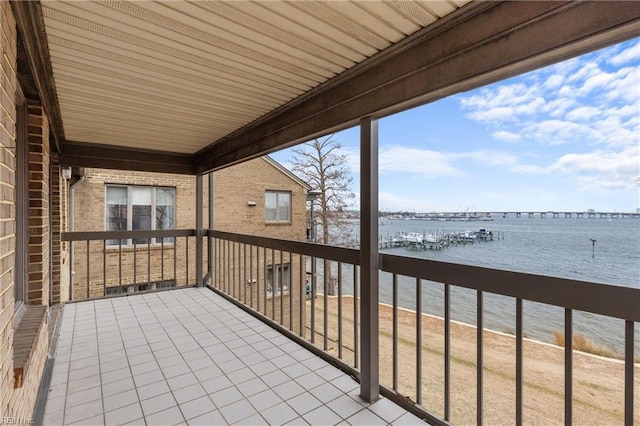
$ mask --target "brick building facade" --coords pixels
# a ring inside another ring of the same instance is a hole
[[[138,292],[160,288],[195,284],[196,270],[195,237],[177,237],[174,239],[136,239],[82,242],[73,242],[73,293],[68,296],[74,300]],[[269,157],[261,157],[214,173],[214,230],[304,242],[306,236],[306,194],[309,187]],[[70,195],[72,199],[72,227],[75,232],[94,232],[110,230],[121,225],[111,216],[110,191],[125,193],[128,200],[121,210],[127,210],[127,225],[119,229],[134,230],[145,221],[136,217],[136,209],[141,210],[133,198],[148,193],[151,206],[143,215],[153,210],[153,191],[160,189],[173,195],[173,210],[170,229],[195,229],[196,209],[195,177],[191,176],[141,172],[121,172],[102,169],[84,169],[81,176],[72,180]],[[252,255],[249,249],[238,245],[216,247],[216,268],[225,270],[215,274],[214,279],[224,281],[238,293],[253,295],[255,303],[264,303],[265,297],[282,296],[282,314],[288,317],[289,293],[293,293],[294,317],[298,316],[300,293],[300,257],[290,258],[289,254],[255,254],[256,261],[243,263],[241,257]],[[288,211],[284,217],[269,217],[267,205],[269,197],[288,201]],[[205,226],[211,228],[208,224],[208,181],[204,178],[203,198]],[[279,316],[281,309],[279,304],[267,303],[267,314]],[[209,269],[206,256],[203,269]],[[87,260],[87,246],[91,256]],[[165,208],[156,204],[155,209]]]
[[[50,148],[48,119],[38,102],[26,98],[18,81],[17,40],[16,22],[10,3],[3,0],[0,4],[0,54],[0,197],[0,418],[9,421],[30,421],[33,417],[36,398],[49,348],[49,332],[46,324],[53,274],[60,281],[59,271],[51,272],[52,258],[59,259],[63,249],[52,230],[50,205],[52,189],[61,183],[53,168]],[[55,224],[60,231],[60,221]],[[49,245],[55,245],[52,251]]]

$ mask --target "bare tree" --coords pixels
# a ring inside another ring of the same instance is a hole
[[[355,196],[350,187],[352,180],[347,164],[347,156],[340,152],[341,146],[332,134],[323,138],[318,138],[303,144],[293,150],[292,171],[305,181],[315,190],[320,190],[319,202],[314,203],[314,216],[320,223],[321,237],[320,242],[325,244],[348,245],[352,243],[353,236],[352,227],[344,218],[344,212]]]
[[[347,222],[344,217],[344,211],[355,196],[350,188],[352,178],[348,170],[346,155],[340,152],[341,146],[332,134],[323,138],[319,138],[303,144],[293,150],[292,171],[309,184],[313,190],[320,191],[319,202],[312,202],[313,217],[320,221],[321,235],[320,243],[333,245],[350,245],[353,241],[352,225]],[[331,271],[331,262],[325,259],[323,271],[327,279],[327,294],[335,296],[336,286],[336,281]],[[315,223],[311,223],[312,231],[315,237]],[[315,295],[315,284],[312,290]]]

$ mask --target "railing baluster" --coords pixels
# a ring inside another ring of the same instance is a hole
[[[519,297],[516,301],[516,425],[520,426],[523,422],[523,301]]]
[[[161,284],[164,280],[164,238],[161,239],[161,240],[161,280]]]
[[[482,425],[483,421],[483,292],[479,290],[477,292],[477,366],[477,422],[478,426]]]
[[[103,240],[103,284],[104,294],[106,295],[107,280],[106,275],[106,269],[107,271],[106,262],[106,240]]]
[[[353,301],[354,303],[353,309],[354,323],[354,367],[357,369],[359,365],[359,335],[358,312],[358,272],[357,265],[353,265],[354,271],[353,275],[354,277],[353,291],[354,295]]]
[[[233,287],[232,276],[232,272],[234,257],[233,259],[232,251],[234,243],[232,241],[228,241],[227,246],[227,259],[226,257],[227,263],[226,267],[227,275],[226,279],[227,285],[227,294],[233,297],[234,288]]]
[[[289,280],[288,288],[289,298],[289,327],[290,331],[293,331],[293,287],[292,289],[293,283],[293,253],[288,251],[289,267],[289,274],[288,272]]]
[[[421,280],[417,278],[416,281],[416,401],[419,405],[422,404],[422,284]]]
[[[222,268],[222,253],[221,240],[216,238],[215,240],[216,250],[215,262],[216,268],[215,267],[216,280],[215,287],[219,289],[221,288],[220,284],[222,280],[221,270]]]
[[[247,246],[246,244],[242,244],[243,252],[243,276],[240,284],[242,289],[243,297],[243,302],[246,306],[247,302]]]
[[[338,262],[337,267],[337,284],[338,306],[338,358],[342,359],[343,356],[342,352],[343,348],[342,339],[342,330],[343,326],[342,317],[342,262]]]
[[[275,249],[271,248],[271,265],[272,269],[271,290],[271,319],[274,320],[276,316],[275,311],[275,302],[276,294],[275,290],[276,284],[276,268],[275,253]]]
[[[185,237],[186,253],[186,262],[185,266],[186,272],[186,283],[188,286],[189,280],[188,281],[189,273],[189,237],[187,237],[189,236]]]
[[[264,253],[263,260],[264,264],[262,269],[263,281],[263,297],[264,295],[263,304],[263,314],[268,317],[267,304],[267,252],[267,248],[265,247],[262,249],[264,250],[263,255]]]
[[[306,282],[305,277],[306,261],[306,257],[301,254],[299,256],[299,276],[300,280],[299,297],[299,310],[298,314],[299,326],[299,336],[305,339],[305,334],[304,323],[306,308]]]
[[[151,240],[147,240],[147,282],[150,283],[151,281]],[[189,264],[188,262],[189,258],[187,253],[187,265]],[[189,271],[187,268],[187,278],[189,275]]]
[[[326,260],[323,263],[323,347],[326,352],[328,349],[328,275],[330,275],[330,262]],[[327,266],[329,266],[329,271],[327,271]]]
[[[173,240],[173,278],[176,285],[177,285],[177,238],[174,237]],[[212,282],[213,281],[213,277],[211,277]]]
[[[632,426],[634,422],[634,342],[634,321],[626,320],[625,323],[625,401],[625,426]]]
[[[315,318],[316,314],[315,309],[316,284],[316,279],[315,275],[316,269],[316,261],[315,257],[311,257],[311,323],[310,327],[311,339],[311,343],[315,343]]]
[[[451,401],[451,361],[451,326],[450,303],[450,284],[444,284],[444,394],[444,412],[445,420],[450,421]]]
[[[87,280],[87,299],[91,298],[90,297],[90,240],[86,240],[86,254],[87,258],[86,262]]]
[[[393,390],[398,391],[398,320],[398,278],[397,274],[393,274],[392,279],[392,328],[392,382]]]
[[[280,264],[280,272],[278,276],[279,285],[280,303],[280,324],[283,325],[283,318],[284,320],[283,313],[284,306],[283,303],[283,294],[284,278],[283,259],[283,255],[282,250],[279,250]]]
[[[231,273],[230,283],[232,287],[231,288],[232,297],[239,300],[239,295],[237,294],[236,275],[236,268],[237,264],[236,259],[237,259],[236,252],[236,242],[232,242],[230,261]],[[236,265],[233,264],[236,263]]]
[[[572,413],[573,377],[573,338],[572,315],[572,309],[565,308],[565,389],[565,405],[564,422],[566,426],[570,426],[572,423]]]
[[[75,263],[74,254],[74,241],[69,241],[69,266],[68,264],[69,272],[69,282],[70,280],[69,298],[72,302],[76,299],[75,290],[75,285],[76,283],[73,271],[74,271],[74,261]]]
[[[133,243],[133,280],[134,286],[137,285],[137,277],[136,270],[137,264],[136,266],[137,261],[137,257],[136,242],[134,238]]]
[[[119,285],[122,286],[122,239],[119,239],[118,258],[119,281]]]
[[[250,307],[253,308],[254,306],[253,289],[254,291],[253,276],[253,245],[249,245],[249,279],[250,285],[249,283],[250,303]]]

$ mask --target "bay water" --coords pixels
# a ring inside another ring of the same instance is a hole
[[[401,233],[440,234],[450,232],[475,231],[484,228],[500,238],[493,241],[453,246],[440,250],[419,250],[403,248],[382,249],[385,253],[506,270],[573,279],[610,285],[631,287],[640,290],[640,219],[566,218],[539,217],[531,218],[524,217],[496,217],[491,221],[458,222],[454,221],[385,219],[380,221],[379,231],[382,238],[387,239]],[[624,321],[576,310],[573,315],[574,333],[584,334],[598,344],[612,348],[620,354],[624,353]],[[553,331],[564,331],[564,308],[524,301],[524,335],[543,342],[553,342]],[[515,333],[515,299],[484,293],[484,327],[502,332]],[[476,323],[476,291],[451,286],[451,319],[470,324]],[[444,316],[444,285],[422,280],[422,310],[431,315]],[[399,306],[412,310],[416,308],[416,278],[399,277]],[[380,273],[380,302],[392,304],[391,274]],[[636,354],[640,352],[640,327],[636,323],[635,332]],[[347,283],[343,292],[350,293]]]

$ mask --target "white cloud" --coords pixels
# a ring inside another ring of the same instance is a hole
[[[608,62],[616,66],[623,65],[632,61],[640,59],[640,43],[638,43],[624,50],[618,54],[610,58]]]
[[[484,89],[479,94],[466,98],[462,98],[461,103],[463,108],[471,110],[469,117],[478,121],[502,121],[515,120],[522,115],[532,115],[536,113],[545,106],[545,100],[540,94],[540,89],[536,86],[528,86],[524,84],[512,84],[498,87],[494,90]]]
[[[555,74],[553,75],[552,75],[545,81],[544,86],[547,89],[553,89],[557,88],[561,86],[564,80],[564,76],[560,74]]]
[[[507,131],[497,131],[492,133],[493,138],[494,138],[501,141],[511,143],[519,142],[522,138],[520,134]]]
[[[582,154],[574,153],[564,155],[547,168],[551,171],[573,176],[581,187],[588,189],[626,189],[635,187],[634,180],[640,170],[640,147],[632,147],[619,152],[607,151],[596,151]]]
[[[576,108],[566,114],[566,119],[573,121],[586,121],[600,114],[600,109],[592,106],[582,106],[577,108]]]
[[[398,146],[391,146],[391,147],[381,150],[379,156],[379,169],[381,173],[386,173],[391,172],[395,173],[402,172],[418,175],[426,178],[447,177],[462,177],[463,173],[451,165],[451,159],[446,154],[436,151]]]

